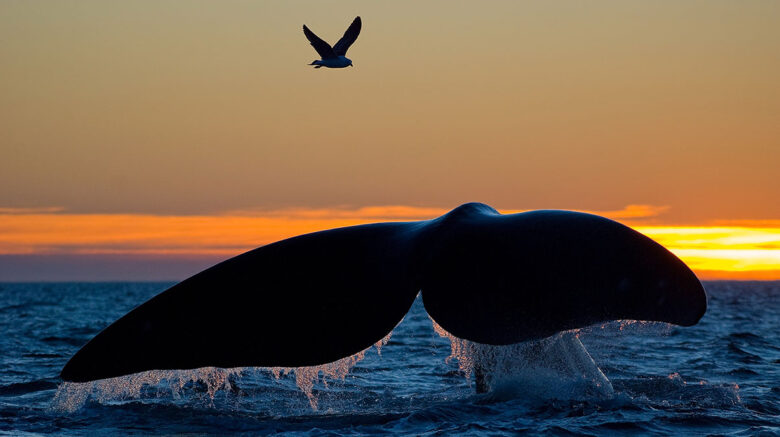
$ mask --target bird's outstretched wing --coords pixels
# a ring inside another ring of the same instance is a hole
[[[320,38],[304,25],[303,26],[303,31],[306,37],[317,52],[323,60],[328,59],[337,58],[338,56],[334,51],[334,49],[326,42]],[[358,30],[359,32],[359,25]]]
[[[359,16],[354,19],[354,20],[345,33],[341,39],[334,45],[333,50],[337,56],[341,56],[345,55],[350,46],[354,43],[358,36],[361,30],[362,26],[362,22]]]

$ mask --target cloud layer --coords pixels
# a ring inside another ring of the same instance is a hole
[[[212,257],[229,257],[262,245],[293,236],[321,230],[381,221],[406,221],[430,219],[445,213],[448,209],[399,205],[352,208],[297,208],[274,210],[243,210],[214,215],[75,214],[64,213],[58,208],[42,208],[31,210],[0,208],[0,255],[58,256],[115,255],[129,256]],[[652,225],[668,208],[654,205],[630,205],[620,210],[604,211],[590,211],[625,223],[654,239],[682,258],[691,268],[704,277],[731,278],[780,279],[780,224],[776,221],[758,221],[696,226]]]

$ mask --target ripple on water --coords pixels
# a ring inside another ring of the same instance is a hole
[[[86,284],[50,285],[0,284],[0,414],[0,429],[18,436],[28,432],[39,434],[265,434],[284,432],[350,434],[435,434],[443,432],[510,435],[523,429],[535,434],[721,434],[744,435],[777,434],[780,411],[780,337],[780,284],[766,285],[707,283],[712,298],[706,315],[696,327],[686,328],[617,322],[569,333],[580,338],[615,390],[613,395],[604,397],[587,393],[588,378],[565,376],[565,359],[548,359],[549,371],[529,372],[528,349],[518,348],[516,355],[474,350],[436,335],[419,298],[403,323],[397,327],[381,358],[372,351],[334,368],[300,372],[277,368],[279,379],[274,378],[273,369],[201,369],[174,374],[148,374],[113,382],[80,386],[58,383],[57,372],[79,346],[72,338],[84,340],[141,302],[165,288],[168,284]],[[493,364],[488,376],[494,392],[477,395],[475,370],[480,359]],[[535,346],[540,351],[552,340]],[[312,389],[309,396],[301,386]]]

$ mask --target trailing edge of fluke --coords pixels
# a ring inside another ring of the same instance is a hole
[[[293,367],[325,364],[358,353],[387,335],[407,312],[420,291],[426,311],[439,325],[457,337],[485,344],[502,345],[541,338],[563,331],[610,320],[625,319],[666,322],[686,326],[696,324],[706,311],[707,299],[701,283],[682,261],[651,239],[619,223],[594,215],[567,211],[547,210],[502,215],[487,205],[471,202],[433,220],[399,223],[377,223],[306,234],[264,246],[222,262],[175,285],[129,312],[96,336],[72,357],[60,374],[64,380],[83,382],[156,369],[190,369],[204,367]]]

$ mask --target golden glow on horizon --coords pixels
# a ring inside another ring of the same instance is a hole
[[[756,275],[761,278],[771,271],[780,272],[780,227],[709,226],[651,226],[637,226],[636,229],[663,245],[682,259],[695,271],[736,272],[756,271],[765,273]]]
[[[382,221],[404,221],[428,219],[445,213],[447,209],[404,206],[374,206],[355,209],[306,209],[302,208],[264,211],[234,211],[220,215],[177,216],[172,215],[33,213],[0,213],[0,254],[124,254],[217,255],[228,257],[256,247],[293,236],[325,229]],[[651,226],[633,225],[635,229],[654,239],[681,258],[703,279],[780,279],[780,226],[715,225],[711,226]],[[632,205],[618,211],[593,211],[621,221],[650,218],[663,211],[662,207]],[[775,222],[756,222],[764,225]]]

